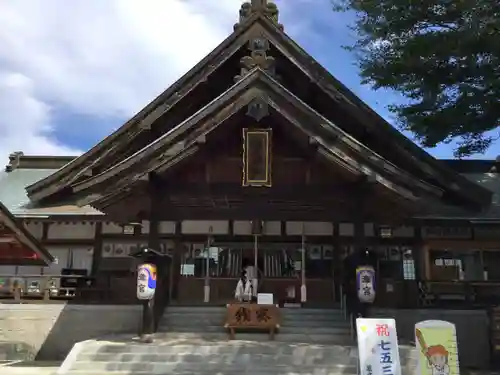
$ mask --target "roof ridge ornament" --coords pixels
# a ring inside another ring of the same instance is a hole
[[[255,14],[260,14],[268,18],[282,31],[284,30],[283,25],[279,23],[279,11],[278,6],[274,3],[267,0],[251,0],[250,2],[246,2],[241,5],[239,13],[239,22],[233,26],[235,30],[239,28],[245,21]]]
[[[239,74],[235,76],[235,82],[242,80],[254,67],[259,67],[271,76],[275,76],[275,61],[274,57],[268,55],[267,52],[270,48],[268,40],[263,36],[255,36],[249,40],[248,49],[250,50],[250,54],[241,58],[240,63],[241,66]]]

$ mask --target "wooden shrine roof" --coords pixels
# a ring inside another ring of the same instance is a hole
[[[75,157],[42,156],[34,155],[25,155],[21,153],[15,153],[9,158],[9,162],[4,171],[0,171],[0,200],[14,216],[31,219],[63,217],[70,220],[89,220],[89,218],[102,218],[106,217],[101,212],[89,206],[79,207],[76,202],[64,204],[46,204],[37,207],[32,204],[26,193],[25,187],[55,172]],[[500,170],[500,164],[494,160],[438,160],[476,184],[490,191],[493,195],[492,204],[481,211],[470,212],[462,208],[446,205],[437,200],[429,202],[428,215],[417,217],[422,219],[445,220],[496,221],[500,220]],[[496,164],[498,168],[494,171]]]
[[[419,172],[413,179],[427,181],[416,184],[421,186],[425,185],[432,190],[441,189],[450,194],[459,198],[456,200],[467,206],[486,207],[491,203],[491,192],[465,178],[421,149],[378,115],[309,55],[286,34],[278,23],[277,7],[264,0],[252,0],[252,4],[244,4],[240,11],[240,21],[236,26],[234,32],[203,60],[118,130],[95,146],[89,151],[66,165],[52,175],[27,187],[28,194],[33,201],[37,202],[57,194],[71,186],[82,186],[87,180],[94,181],[107,166],[116,164],[118,169],[122,168],[122,162],[127,161],[149,143],[137,143],[137,149],[131,146],[143,135],[165,119],[175,117],[170,115],[180,107],[185,108],[198,88],[204,85],[215,85],[218,80],[209,78],[222,70],[232,72],[234,67],[227,65],[233,56],[237,56],[257,36],[266,39],[273,48],[298,70],[307,82],[311,82],[325,94],[333,105],[339,106],[348,113],[351,118],[362,124],[370,142],[391,143],[386,152],[392,152],[396,154],[392,165],[398,173],[407,176],[403,162]],[[166,128],[161,128],[158,136],[167,135],[179,124],[174,122]],[[332,124],[333,120],[325,118],[325,123]],[[183,119],[190,118],[195,115],[194,111]],[[284,87],[288,87],[289,82],[281,82]],[[208,102],[200,106],[206,108]],[[292,96],[300,94],[293,91]],[[229,85],[218,93],[228,89]]]
[[[0,264],[12,264],[16,265],[33,264],[47,265],[55,260],[52,256],[40,243],[10,212],[4,204],[0,202]]]
[[[183,158],[189,157],[202,148],[206,136],[256,99],[264,102],[287,120],[289,125],[297,128],[317,146],[317,152],[322,156],[360,178],[365,178],[410,201],[417,201],[424,194],[440,197],[442,191],[436,187],[414,178],[365,146],[296,97],[283,86],[258,67],[240,81],[236,83],[220,97],[138,152],[101,173],[86,180],[72,185],[73,192],[90,196],[96,208],[99,200],[110,194],[115,195],[120,193],[120,189],[129,189],[130,185],[142,181],[151,172],[163,172]]]

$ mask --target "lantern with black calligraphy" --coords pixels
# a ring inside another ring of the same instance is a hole
[[[376,284],[375,271],[373,267],[368,265],[369,266],[360,266],[356,268],[356,282],[357,292],[358,298],[361,303],[373,303],[375,299],[376,293]]]

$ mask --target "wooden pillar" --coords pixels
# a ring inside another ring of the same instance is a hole
[[[92,262],[91,275],[92,277],[96,277],[97,274],[100,267],[101,262],[102,258],[102,247],[103,243],[102,236],[102,229],[103,225],[102,221],[96,221],[95,224],[95,231],[94,238]]]
[[[161,212],[161,200],[158,177],[154,173],[150,173],[148,181],[148,193],[150,201],[149,214],[148,248],[149,248],[158,252],[160,247],[159,238],[159,216]],[[158,259],[156,263],[157,269],[157,282],[156,286],[155,297],[148,300],[143,300],[143,307],[141,341],[149,343],[153,341],[153,336],[155,329],[155,302],[162,301],[162,293],[167,293],[161,287],[161,279],[162,275],[165,270],[160,269],[161,263]]]
[[[176,221],[175,225],[174,244],[174,251],[172,260],[172,264],[171,290],[171,299],[177,300],[179,296],[179,284],[181,276],[180,274],[183,248],[182,241],[181,242],[182,234],[182,225],[181,221]]]
[[[415,244],[412,250],[412,255],[414,263],[415,271],[415,277],[417,282],[421,280],[425,279],[424,245],[422,234],[422,228],[420,223],[417,223],[414,227],[414,232]]]
[[[333,291],[334,295],[333,297],[334,301],[339,302],[342,297],[342,293],[341,289],[343,282],[343,273],[342,260],[340,254],[341,250],[341,246],[339,242],[339,223],[337,222],[332,223],[333,227],[333,232],[332,241],[333,251],[332,256],[333,260],[332,265],[333,287]]]
[[[355,196],[354,196],[356,204],[355,205],[355,211],[354,234],[354,243],[355,251],[358,252],[365,251],[366,247],[365,224],[366,220],[365,216],[366,210],[366,205],[369,193],[369,183],[366,179],[362,179],[357,186]]]

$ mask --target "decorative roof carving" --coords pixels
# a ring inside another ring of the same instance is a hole
[[[269,41],[265,37],[261,36],[255,36],[249,40],[248,45],[248,49],[251,51],[249,56],[243,57],[240,61],[241,66],[240,73],[235,78],[235,82],[237,82],[244,78],[246,74],[254,68],[258,66],[267,73],[272,76],[276,75],[275,74],[275,60],[272,56],[268,56],[267,53],[269,49]]]
[[[239,13],[239,22],[233,26],[235,30],[249,18],[255,14],[261,14],[265,16],[271,20],[280,30],[283,30],[283,25],[279,24],[279,10],[276,4],[267,0],[251,0],[251,2],[246,2],[242,4]]]
[[[247,111],[247,115],[253,118],[258,122],[269,114],[268,102],[262,97],[259,97],[254,99],[248,104]]]

